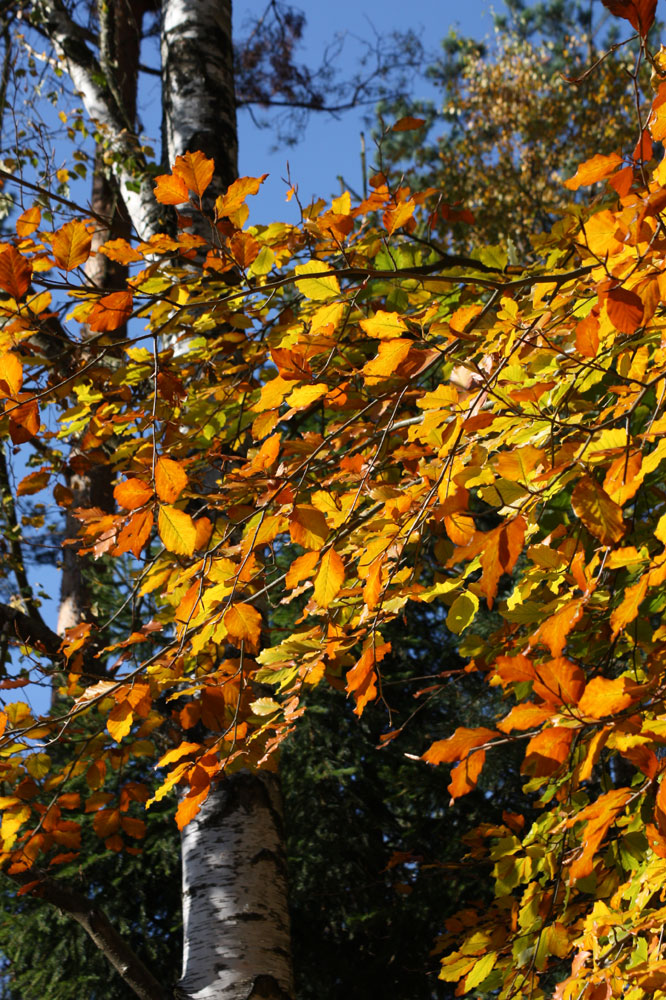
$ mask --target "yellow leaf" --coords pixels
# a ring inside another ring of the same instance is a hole
[[[107,721],[107,729],[113,739],[119,742],[130,732],[133,719],[133,713],[132,708],[128,701],[124,700],[115,705],[109,714]]]
[[[399,337],[402,331],[407,328],[406,324],[396,312],[386,312],[382,310],[378,310],[374,315],[366,319],[360,321],[360,326],[369,336],[379,339],[389,339]]]
[[[401,363],[407,356],[412,346],[412,341],[407,339],[393,339],[388,341],[384,341],[379,344],[378,355],[366,363],[362,370],[367,382],[372,383],[392,375]]]
[[[65,224],[55,235],[52,247],[54,256],[58,265],[65,270],[72,270],[84,263],[89,258],[91,247],[91,237],[85,225],[77,219]]]
[[[0,356],[0,394],[7,396],[14,396],[21,391],[23,379],[23,368],[20,359],[13,353],[7,353]]]
[[[328,386],[324,383],[315,383],[313,384],[300,386],[293,390],[287,398],[286,403],[292,408],[297,410],[306,408],[314,402],[326,395],[328,391]]]
[[[246,603],[237,603],[228,608],[223,617],[223,621],[229,638],[239,646],[241,641],[245,643],[250,652],[254,652],[259,649],[262,624],[262,616],[256,608]]]
[[[16,222],[16,232],[22,238],[29,236],[39,226],[41,219],[41,211],[39,206],[33,206],[22,213],[18,218]]]
[[[181,464],[163,456],[157,460],[155,467],[155,484],[157,495],[166,503],[174,503],[188,482],[188,478]]]
[[[465,592],[457,597],[451,606],[447,615],[446,624],[449,631],[459,635],[470,625],[479,607],[479,600],[477,596],[470,592]]]
[[[382,570],[384,559],[383,554],[373,560],[370,566],[367,579],[363,591],[363,598],[366,605],[371,611],[377,605],[382,589]]]
[[[384,212],[382,218],[383,223],[389,234],[391,235],[398,229],[404,226],[406,222],[410,220],[416,207],[413,198],[395,205],[390,205]]]
[[[343,561],[334,548],[330,548],[324,555],[314,584],[314,596],[320,607],[327,608],[338,594],[343,584],[345,572]]]
[[[295,267],[295,272],[298,277],[298,288],[305,297],[312,300],[327,300],[340,293],[339,280],[330,272],[330,268],[325,262],[313,260],[309,262]]]
[[[643,575],[638,581],[625,590],[623,599],[619,606],[612,611],[611,617],[612,637],[616,637],[618,633],[637,617],[640,605],[646,596],[648,584],[648,575]]]
[[[168,550],[175,553],[188,556],[193,554],[196,544],[196,528],[191,517],[186,513],[170,506],[164,506],[160,508],[158,520],[158,531],[163,543]]]

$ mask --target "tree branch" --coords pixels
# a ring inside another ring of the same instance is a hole
[[[27,614],[10,605],[0,603],[0,635],[27,645],[39,647],[53,662],[61,659],[60,649],[62,640],[43,620],[37,611]]]
[[[173,993],[159,983],[132,949],[114,928],[101,908],[82,894],[69,889],[58,882],[30,871],[8,875],[14,882],[24,887],[30,886],[31,895],[44,900],[72,917],[83,928],[110,963],[140,1000],[172,1000]]]

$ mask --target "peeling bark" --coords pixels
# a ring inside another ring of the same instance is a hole
[[[243,772],[224,779],[205,802],[198,816],[182,831],[184,950],[183,975],[178,988],[193,1000],[289,1000],[293,995],[285,858],[279,783],[273,774],[256,775]]]

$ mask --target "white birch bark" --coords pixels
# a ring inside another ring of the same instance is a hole
[[[165,158],[169,164],[186,151],[199,150],[215,160],[216,168],[211,194],[216,194],[225,189],[237,176],[237,134],[231,26],[231,0],[162,0],[161,56],[162,62],[162,93]]]
[[[286,879],[279,786],[275,775],[259,776],[243,772],[224,780],[206,800],[198,817],[182,831],[184,947],[183,975],[179,985],[180,993],[195,1000],[286,1000],[292,996],[289,919],[286,903]]]
[[[121,193],[134,228],[141,239],[148,239],[153,233],[163,230],[165,225],[163,209],[154,199],[154,182],[146,170],[146,163],[133,130],[133,123],[126,120],[122,109],[118,106],[111,90],[104,82],[104,75],[97,60],[83,38],[77,25],[70,17],[61,0],[35,0],[31,17],[36,27],[48,36],[82,100],[91,121],[97,125],[111,154],[111,169],[118,182]]]

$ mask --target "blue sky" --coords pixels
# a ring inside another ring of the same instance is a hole
[[[286,217],[285,194],[287,188],[282,182],[288,160],[292,178],[299,184],[299,192],[306,204],[313,195],[325,197],[339,192],[338,175],[343,175],[351,185],[360,185],[360,133],[363,129],[363,111],[349,111],[336,119],[324,114],[311,114],[301,141],[294,147],[272,151],[276,139],[270,129],[258,130],[247,111],[241,111],[239,115],[240,175],[257,176],[269,171],[269,177],[256,201],[253,219],[260,221]],[[339,33],[346,33],[347,39],[341,61],[341,75],[354,70],[354,55],[360,50],[353,37],[367,37],[373,30],[380,33],[411,30],[418,34],[427,50],[435,54],[441,41],[452,25],[463,34],[480,38],[491,34],[492,28],[491,6],[500,11],[504,6],[501,0],[491,4],[483,0],[438,0],[334,0],[311,0],[302,4],[308,20],[302,53],[309,65],[316,65],[324,49]],[[267,0],[234,0],[234,32],[240,36],[245,22],[263,12]],[[425,85],[415,80],[415,94],[424,97]]]

